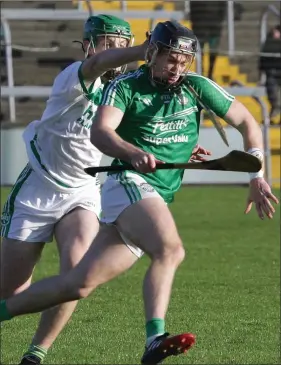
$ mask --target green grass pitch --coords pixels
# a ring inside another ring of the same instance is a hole
[[[167,318],[167,329],[171,334],[189,330],[197,335],[197,345],[185,355],[171,358],[165,363],[174,364],[280,364],[280,207],[273,221],[260,221],[254,210],[248,217],[243,214],[247,192],[247,188],[233,187],[185,187],[177,194],[176,201],[171,207],[187,251],[186,259],[177,273]],[[67,327],[55,343],[45,360],[45,364],[136,364],[140,362],[144,344],[144,323],[142,297],[142,279],[148,264],[147,258],[143,258],[127,273],[100,288],[88,298],[80,302],[75,313]],[[1,364],[16,364],[27,347],[34,333],[39,315],[29,315],[5,322],[1,328]],[[55,244],[48,244],[42,259],[35,272],[35,280],[57,273],[58,267],[58,258]],[[1,192],[1,201],[3,205],[9,189],[3,188]]]

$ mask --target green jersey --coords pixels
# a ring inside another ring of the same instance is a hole
[[[235,98],[211,80],[195,73],[188,73],[183,81],[177,89],[171,90],[154,86],[149,77],[149,70],[147,66],[141,66],[138,70],[119,77],[106,85],[100,105],[109,105],[117,108],[124,112],[123,118],[116,131],[121,138],[147,152],[152,154],[158,159],[168,163],[185,163],[189,161],[192,151],[198,142],[201,107],[195,95],[189,90],[188,83],[192,86],[204,103],[220,117],[224,117]],[[154,173],[144,174],[138,173],[150,184],[154,187],[167,203],[173,201],[174,194],[180,187],[183,176],[185,170],[158,170]],[[127,163],[118,159],[114,159],[113,164],[123,165]]]

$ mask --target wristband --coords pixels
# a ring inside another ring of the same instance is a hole
[[[251,148],[246,152],[256,157],[263,163],[264,157],[263,153],[260,149],[256,148]],[[261,170],[255,173],[249,173],[250,178],[250,182],[252,179],[259,178],[263,178],[264,174],[263,170],[261,168]]]
[[[261,169],[259,172],[255,173],[249,173],[250,179],[250,181],[256,178],[262,178],[264,177],[264,173]]]

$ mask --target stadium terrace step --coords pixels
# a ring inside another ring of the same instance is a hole
[[[26,102],[22,102],[18,101],[21,99],[16,99],[16,122],[22,125],[26,125],[32,121],[36,119],[40,119],[41,116],[45,108],[45,101],[40,99],[30,99]],[[9,114],[8,99],[1,99],[1,111],[5,116],[4,120],[1,122],[5,122],[4,123],[9,121]]]
[[[46,66],[42,66],[42,67],[37,64],[36,59],[25,61],[14,62],[14,77],[16,86],[26,85],[30,86],[35,85],[33,86],[38,86],[40,80],[40,86],[51,86],[52,84],[51,80],[57,76],[60,71],[59,65],[54,68]],[[23,67],[25,67],[25,72],[22,72]]]
[[[29,9],[30,8],[34,9],[35,8],[43,8],[41,7],[47,4],[54,4],[56,9],[66,9],[73,8],[74,6],[72,2],[72,1],[67,0],[59,1],[45,1],[27,1],[29,0],[21,1],[8,0],[4,1],[1,1],[1,7],[4,8],[16,9],[25,8]]]

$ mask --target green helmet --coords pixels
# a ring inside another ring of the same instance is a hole
[[[95,47],[97,43],[97,36],[118,36],[129,40],[129,44],[132,41],[133,37],[131,30],[130,24],[126,21],[117,17],[110,15],[105,15],[101,14],[96,16],[90,16],[87,20],[84,27],[84,33],[83,40],[87,40],[92,42]]]
[[[132,46],[134,39],[131,29],[130,24],[126,21],[117,17],[110,15],[105,15],[101,14],[96,16],[90,16],[87,20],[84,27],[84,31],[83,40],[89,41],[89,45],[87,50],[85,50],[85,57],[89,57],[88,56],[89,47],[96,47],[97,43],[98,37],[105,36],[103,37],[110,36],[124,38],[128,40],[128,46]],[[107,71],[103,76],[105,79],[110,80],[125,72],[128,65],[124,65],[119,68]]]

